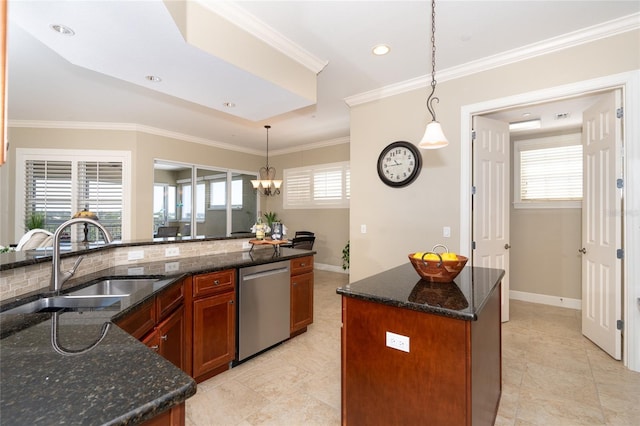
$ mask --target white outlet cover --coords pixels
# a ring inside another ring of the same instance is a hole
[[[386,331],[386,346],[402,351],[406,352],[410,352],[410,341],[409,337]]]
[[[170,262],[165,264],[165,272],[171,272],[178,271],[179,269],[179,262]]]
[[[139,260],[144,258],[144,251],[142,250],[133,250],[128,252],[128,260]]]

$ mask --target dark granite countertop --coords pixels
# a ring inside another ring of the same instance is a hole
[[[440,315],[463,320],[476,320],[486,301],[502,279],[505,274],[504,270],[466,266],[452,283],[433,283],[422,280],[410,263],[402,265],[337,289],[337,293],[345,296],[407,309]]]
[[[161,279],[151,292],[143,294],[136,293],[104,309],[79,312],[43,313],[0,316],[0,413],[3,424],[21,425],[48,424],[85,424],[89,418],[92,424],[135,424],[153,417],[166,409],[183,401],[195,393],[196,385],[190,377],[119,328],[109,322],[132,310],[183,276],[268,263],[312,255],[315,251],[282,248],[278,257],[270,247],[246,252],[235,252],[190,258],[172,258],[162,261],[110,268],[91,275],[69,280],[63,287],[64,293],[81,289],[101,278],[124,278],[133,276]],[[47,292],[25,295],[2,303],[0,310],[6,310],[17,305],[46,296]],[[64,352],[73,352],[90,346],[98,340],[105,323],[110,324],[105,337],[92,350],[72,355]]]

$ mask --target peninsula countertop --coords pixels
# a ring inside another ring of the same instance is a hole
[[[110,322],[163,289],[159,288],[145,296],[138,295],[134,303],[117,303],[105,309],[83,312],[49,312],[23,315],[19,325],[15,318],[0,321],[4,338],[0,339],[0,380],[2,384],[0,395],[0,408],[3,424],[81,424],[89,419],[96,424],[135,424],[155,416],[164,410],[185,400],[196,392],[196,384],[192,379],[168,361],[151,351],[143,344]],[[133,275],[140,277],[161,278],[166,286],[186,275],[254,265],[312,255],[314,251],[291,249],[283,249],[278,257],[271,248],[249,252],[237,252],[138,264],[133,268],[119,266],[103,270],[98,273],[69,280],[63,287],[63,292],[77,289],[101,277],[125,277]],[[43,295],[32,294],[4,302],[0,310],[5,310]],[[92,350],[82,351],[97,341],[105,324],[110,324],[105,337]],[[166,273],[168,261],[172,262],[171,273]]]
[[[337,289],[337,293],[344,296],[427,313],[431,313],[453,318],[470,321],[475,321],[492,292],[501,281],[505,273],[503,270],[469,266],[465,267],[452,283],[432,283],[421,279],[409,262],[397,267],[347,285]]]

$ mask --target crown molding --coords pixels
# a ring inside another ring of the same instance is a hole
[[[302,146],[282,149],[273,151],[270,151],[272,155],[282,155],[304,151],[322,148],[332,146],[350,143],[350,137],[343,137],[324,141],[322,141],[310,144],[306,144]]]
[[[451,80],[533,58],[595,41],[630,31],[640,29],[640,12],[617,19],[535,43],[516,49],[511,50],[457,66],[438,71],[438,82]],[[344,99],[348,106],[351,107],[411,91],[426,88],[431,82],[431,74],[415,78],[351,96]]]
[[[48,121],[26,120],[8,120],[7,126],[15,128],[42,128],[55,129],[88,130],[131,131],[145,133],[214,147],[227,150],[260,156],[264,155],[264,151],[252,149],[189,135],[149,126],[130,123],[84,122]],[[281,155],[348,143],[350,142],[350,137],[343,137],[286,149],[271,151],[271,155]]]
[[[233,24],[241,28],[280,52],[317,74],[321,72],[329,62],[319,58],[292,41],[266,24],[237,4],[225,1],[213,0],[198,0],[201,4]]]
[[[132,123],[87,122],[46,121],[28,120],[8,120],[7,126],[17,128],[40,128],[59,129],[82,130],[96,130],[129,131],[140,132],[194,143],[206,145],[222,149],[256,155],[263,155],[263,151],[251,149],[239,146],[211,140],[181,133],[144,125]]]

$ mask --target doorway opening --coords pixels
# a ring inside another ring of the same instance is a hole
[[[472,117],[495,113],[522,105],[530,106],[561,100],[581,97],[587,94],[596,94],[621,88],[625,96],[626,140],[633,141],[637,125],[632,116],[640,104],[634,91],[638,84],[638,73],[624,73],[616,75],[520,95],[464,106],[461,110],[461,234],[460,246],[472,254],[473,230],[472,223],[473,187],[472,182],[473,164],[471,144]],[[633,276],[628,276],[628,270],[633,275],[635,269],[627,263],[623,266],[622,277],[624,299],[620,302],[624,307],[624,317],[625,339],[623,343],[623,359],[626,366],[634,370],[640,369],[640,352],[634,346],[638,339],[634,338],[634,331],[640,324],[640,315],[634,310],[635,290],[632,284]],[[638,245],[636,239],[627,224],[624,229],[622,238],[629,252],[636,252]],[[627,169],[624,174],[628,174],[629,186],[638,181],[637,172]],[[627,159],[636,158],[636,147],[625,146]],[[621,214],[629,224],[635,221],[623,208]]]

